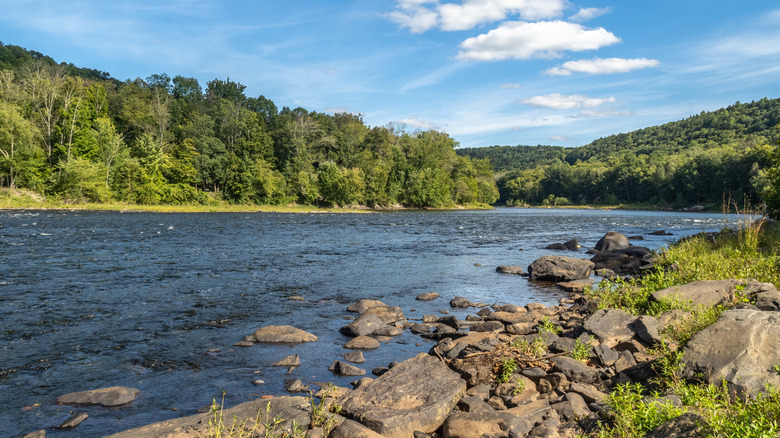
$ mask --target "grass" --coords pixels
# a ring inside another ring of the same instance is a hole
[[[293,422],[289,430],[283,428],[284,419],[278,416],[274,417],[270,415],[271,402],[267,403],[265,410],[259,409],[255,419],[246,418],[240,419],[233,415],[232,421],[225,419],[224,408],[224,394],[223,392],[222,401],[218,404],[214,398],[211,405],[211,411],[205,434],[199,435],[203,438],[252,438],[256,437],[269,438],[306,438],[305,430]]]

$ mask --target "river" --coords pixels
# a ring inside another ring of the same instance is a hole
[[[588,258],[584,252],[609,230],[646,238],[635,243],[655,250],[685,235],[721,229],[738,221],[734,215],[690,213],[506,208],[489,211],[402,212],[358,214],[207,213],[203,214],[43,211],[0,211],[0,407],[0,436],[14,436],[45,428],[50,437],[101,436],[156,421],[194,414],[215,397],[230,406],[267,394],[282,394],[284,378],[299,378],[305,383],[330,382],[347,387],[352,378],[336,377],[326,368],[343,353],[347,338],[337,332],[347,321],[346,305],[361,298],[373,298],[401,307],[409,320],[446,311],[463,318],[476,310],[450,310],[448,300],[459,295],[475,302],[525,304],[533,301],[551,305],[565,295],[553,288],[529,283],[525,278],[495,273],[496,265],[528,266],[534,259],[553,252],[542,247],[576,237],[585,248],[565,255]],[[66,393],[119,385],[141,389],[138,398],[127,406],[113,408],[56,406],[55,397]],[[271,324],[290,324],[317,335],[320,341],[292,346],[257,345],[245,349],[231,346],[260,327]],[[367,370],[429,350],[433,344],[407,332],[377,349],[364,352],[367,361],[359,366]],[[90,418],[73,430],[53,430],[74,411],[86,411]],[[291,373],[268,365],[290,354],[300,354],[303,364]],[[430,303],[414,300],[422,292],[438,292],[442,297]],[[649,235],[654,230],[667,230],[670,236]],[[287,300],[292,295],[303,296],[305,301]],[[254,378],[267,382],[253,386]]]

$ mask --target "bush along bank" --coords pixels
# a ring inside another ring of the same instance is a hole
[[[400,308],[373,301],[361,301],[349,307],[360,315],[341,330],[356,348],[333,364],[334,373],[356,375],[354,388],[327,387],[315,398],[288,396],[252,402],[223,411],[219,405],[211,412],[127,431],[115,436],[281,436],[380,437],[549,437],[776,436],[780,428],[780,294],[767,278],[778,274],[770,269],[755,279],[703,279],[690,276],[707,274],[702,267],[708,263],[692,256],[728,251],[748,257],[741,232],[693,237],[658,256],[654,269],[641,265],[643,277],[616,277],[550,306],[531,303],[524,306],[474,303],[456,296],[449,303],[454,308],[475,308],[463,321],[452,315],[423,317],[421,321],[407,321]],[[358,351],[369,354],[372,349],[404,328],[438,342],[428,352],[374,371],[375,379],[366,377],[359,365]],[[248,347],[292,334],[312,343],[317,339],[286,327],[262,328],[242,341]],[[769,227],[758,235],[751,264],[759,265],[774,257]],[[562,260],[548,258],[528,270],[532,272],[562,271]],[[574,269],[581,276],[590,276],[590,269]],[[549,277],[530,277],[528,281],[548,281]],[[297,391],[299,382],[290,382],[289,391]],[[728,269],[753,269],[745,265]]]

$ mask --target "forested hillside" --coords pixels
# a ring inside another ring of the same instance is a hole
[[[298,108],[279,107],[265,96],[246,97],[245,86],[228,78],[209,81],[204,87],[194,78],[156,74],[144,79],[119,81],[102,72],[60,63],[39,53],[0,43],[0,187],[29,189],[68,202],[100,202],[117,201],[144,204],[210,203],[220,200],[233,203],[386,206],[435,207],[475,203],[493,203],[499,198],[489,161],[455,154],[457,143],[446,134],[435,131],[406,132],[389,127],[368,127],[360,116],[346,113],[329,115]]]
[[[726,199],[736,199],[741,204],[745,199],[754,206],[760,204],[770,185],[768,178],[778,137],[777,127],[780,120],[780,99],[763,99],[757,102],[740,103],[712,112],[706,112],[675,122],[602,138],[582,147],[566,149],[552,146],[500,146],[459,150],[458,154],[491,159],[496,169],[502,171],[499,179],[500,201],[509,205],[524,204],[598,204],[645,203],[684,207],[703,203],[720,204]]]

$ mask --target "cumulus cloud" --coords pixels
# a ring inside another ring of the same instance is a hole
[[[459,31],[471,29],[481,24],[504,20],[511,15],[516,15],[525,20],[535,20],[555,18],[561,15],[566,5],[566,0],[464,0],[460,3],[445,3],[441,4],[436,0],[398,0],[395,9],[390,15],[390,19],[403,27],[408,27],[412,33],[421,33],[437,26],[446,31]]]
[[[460,59],[484,61],[493,61],[511,59],[526,59],[540,57],[558,57],[562,51],[575,51],[594,50],[617,43],[621,40],[610,32],[603,28],[589,29],[579,24],[560,21],[529,22],[513,21],[503,23],[497,28],[485,34],[470,38],[461,43],[461,50],[456,57]]]
[[[661,64],[658,60],[643,58],[636,59],[608,58],[605,59],[598,58],[589,60],[568,61],[561,66],[551,68],[545,71],[546,74],[553,76],[570,75],[574,72],[592,74],[607,74],[624,73],[640,69],[655,67]]]
[[[570,21],[580,22],[584,22],[611,12],[611,8],[581,8],[576,14],[570,17]]]
[[[587,109],[594,108],[606,103],[611,103],[616,101],[615,97],[603,98],[592,98],[587,95],[578,94],[566,95],[555,93],[542,96],[537,96],[522,100],[521,103],[531,106],[542,108],[546,108],[559,110],[588,108]]]

